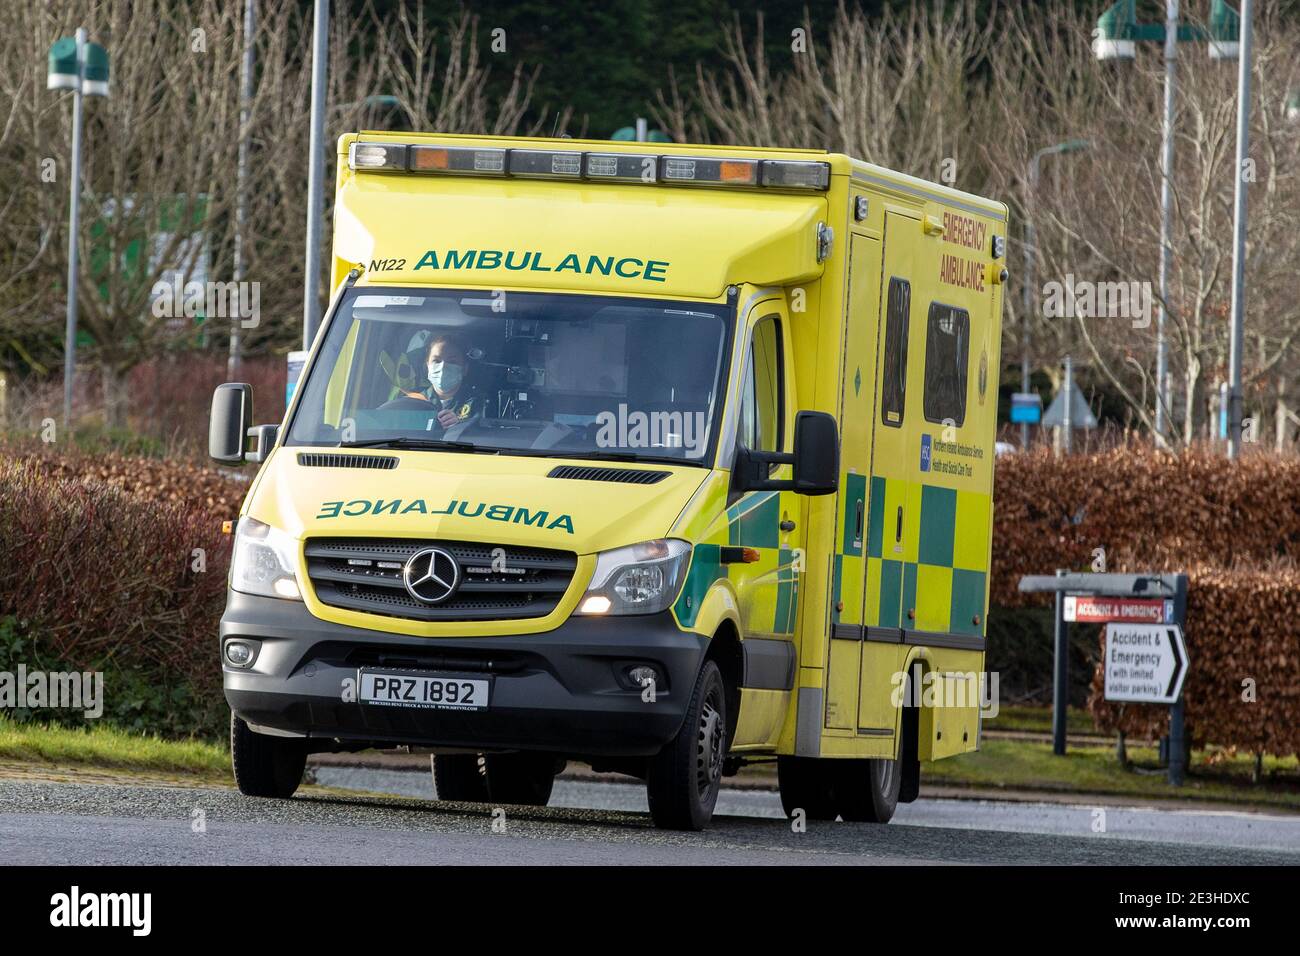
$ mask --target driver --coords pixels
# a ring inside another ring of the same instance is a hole
[[[483,410],[484,399],[475,386],[466,382],[469,371],[468,351],[458,339],[450,335],[438,334],[431,339],[426,356],[428,387],[421,392],[407,393],[414,397],[421,397],[438,407],[437,421],[445,429],[466,420]]]

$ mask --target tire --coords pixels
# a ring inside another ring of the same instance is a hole
[[[483,803],[489,800],[486,776],[479,754],[435,754],[432,761],[432,772],[436,798],[442,801]]]
[[[833,793],[830,761],[816,758],[780,756],[777,762],[779,791],[784,812],[791,818],[801,809],[806,819],[817,821],[832,821],[836,819],[837,811]]]
[[[483,755],[488,801],[499,805],[546,806],[551,796],[558,764],[554,757],[543,753],[518,752],[512,753]]]
[[[257,733],[232,712],[230,737],[232,767],[235,781],[241,793],[247,796],[284,799],[291,797],[300,784],[304,773],[307,753],[306,741],[299,738],[282,738]]]
[[[889,759],[844,759],[829,761],[833,784],[834,801],[839,814],[846,822],[888,823],[897,807],[903,774],[900,761]]]
[[[709,823],[716,805],[727,748],[727,692],[719,667],[712,661],[706,661],[695,683],[681,729],[650,763],[647,781],[647,790],[650,813],[655,825],[662,829],[702,831]]]

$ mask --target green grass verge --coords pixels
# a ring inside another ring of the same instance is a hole
[[[1157,752],[1151,747],[1128,747],[1130,761],[1144,772],[1121,768],[1112,747],[1070,747],[1064,757],[1054,756],[1050,744],[1024,741],[984,739],[979,751],[923,765],[922,783],[1006,790],[1035,790],[1079,794],[1204,800],[1300,809],[1300,765],[1295,758],[1265,758],[1263,782],[1251,783],[1253,757],[1194,751],[1184,787],[1169,787],[1164,772],[1156,769]]]
[[[923,780],[925,784],[1009,791],[1047,791],[1081,796],[1096,795],[1154,799],[1187,799],[1300,810],[1300,762],[1295,758],[1265,758],[1263,783],[1251,783],[1253,757],[1195,750],[1185,787],[1170,788],[1163,773],[1156,770],[1156,754],[1153,748],[1129,747],[1131,762],[1148,773],[1121,768],[1111,747],[1072,747],[1064,758],[1053,755],[1049,744],[1017,740],[984,740],[980,751],[923,765]],[[24,769],[101,770],[190,778],[207,782],[229,783],[229,753],[224,743],[200,739],[172,741],[103,724],[81,728],[12,721],[0,715],[0,763],[22,764]],[[765,764],[746,769],[746,776],[772,775],[775,766]]]
[[[1029,706],[1010,706],[1004,705],[1000,707],[997,717],[984,721],[984,727],[989,730],[1052,733],[1052,711],[1051,707]],[[1090,714],[1085,708],[1070,707],[1067,712],[1067,734],[1100,734]]]
[[[0,716],[0,760],[67,765],[72,764],[101,768],[204,775],[229,777],[229,754],[225,746],[217,742],[199,739],[172,741],[154,735],[123,730],[109,725],[98,724],[88,728],[68,727],[28,722],[19,723]]]

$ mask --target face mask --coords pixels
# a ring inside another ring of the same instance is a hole
[[[435,361],[429,363],[427,368],[429,381],[433,388],[441,392],[452,392],[458,387],[463,378],[463,367],[454,363]]]

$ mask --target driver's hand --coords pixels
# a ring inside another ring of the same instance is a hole
[[[459,415],[454,411],[450,409],[444,409],[438,413],[437,420],[444,429],[459,423],[460,419]]]

